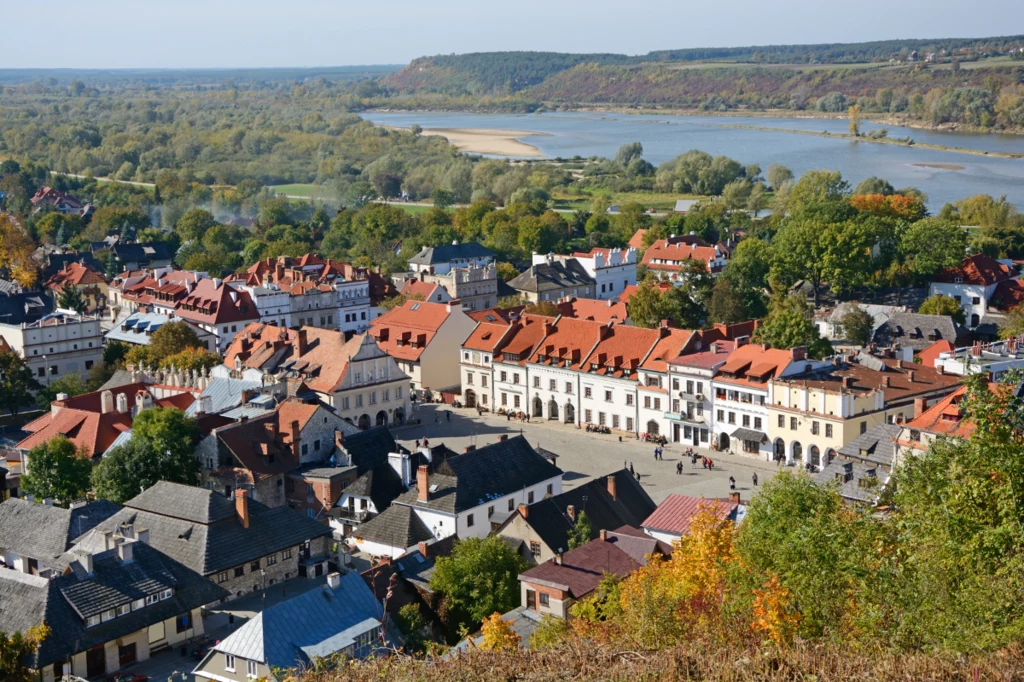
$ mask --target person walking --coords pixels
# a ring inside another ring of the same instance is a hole
[[[446,418],[447,422],[450,422],[451,420],[451,414],[450,410],[446,410]],[[479,409],[478,407],[478,411],[479,413]]]
[[[709,459],[708,462],[708,468],[709,470],[713,470],[713,460]]]
[[[733,476],[730,476],[729,478],[730,490],[735,490],[735,484],[736,484],[735,480]]]
[[[677,475],[681,475],[683,467],[683,464],[681,460],[677,463],[677,468],[676,466],[677,471]]]
[[[629,470],[631,474],[631,475],[635,475],[633,464],[630,461],[629,466]]]
[[[755,489],[758,485],[758,477],[756,473],[756,472],[752,474],[752,478],[753,486]]]

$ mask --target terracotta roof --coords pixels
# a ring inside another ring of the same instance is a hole
[[[862,361],[849,362],[837,367],[807,373],[790,375],[777,381],[834,392],[845,391],[864,395],[877,391],[884,391],[886,403],[908,399],[918,395],[932,393],[946,389],[951,390],[960,383],[961,376],[941,373],[933,367],[915,363],[904,362],[890,358],[879,358],[872,356],[862,356]],[[877,365],[877,369],[866,364]]]
[[[217,325],[234,322],[246,322],[259,319],[258,309],[247,292],[235,289],[223,282],[218,287],[212,279],[201,279],[190,293],[175,304],[175,313],[181,318],[197,322]]]
[[[623,303],[628,305],[629,300],[635,295],[640,288],[640,285],[628,285],[618,297],[618,300]],[[654,286],[659,289],[663,293],[671,289],[673,285],[666,282],[655,282]]]
[[[999,283],[990,299],[990,307],[1006,312],[1016,307],[1024,302],[1024,283],[1020,280],[1006,280]]]
[[[463,344],[463,348],[473,350],[493,352],[512,327],[506,323],[479,323],[477,325]]]
[[[606,255],[604,256],[609,257],[613,249],[609,248],[595,247],[588,252],[574,252],[571,256],[578,258],[592,258],[598,254]]]
[[[424,301],[431,301],[439,285],[425,282],[417,279],[409,279],[399,292],[408,297],[416,295],[421,295]]]
[[[585,298],[583,299],[573,297],[557,303],[560,314],[567,317],[597,321],[601,323],[616,322],[625,322],[628,316],[626,304],[617,299],[603,300]]]
[[[686,260],[695,260],[703,262],[712,273],[722,268],[712,266],[713,261],[725,255],[719,253],[716,247],[706,246],[699,246],[695,244],[686,244],[680,241],[672,244],[667,240],[657,240],[645,251],[642,262],[647,268],[662,270],[679,270]],[[655,260],[668,262],[654,263]]]
[[[416,362],[453,310],[448,304],[413,301],[406,301],[403,305],[392,310],[373,321],[369,332],[376,340],[381,349],[394,358]]]
[[[525,305],[520,305],[506,308],[492,308],[476,311],[467,311],[466,315],[477,322],[493,322],[504,321],[511,324],[513,318],[518,319],[525,309]]]
[[[643,239],[648,231],[647,229],[638,229],[630,239],[627,246],[637,249],[639,251],[643,249]]]
[[[592,322],[594,326],[592,332],[578,335],[584,355],[581,365],[582,370],[604,376],[624,377],[629,376],[636,378],[636,370],[659,341],[661,330],[619,325],[599,325]],[[542,347],[546,351],[550,343],[557,353],[560,348],[556,335],[544,340]],[[604,337],[593,345],[594,335],[603,333]],[[593,346],[590,354],[586,354],[588,344]],[[563,353],[558,353],[562,358],[567,356]]]
[[[553,323],[553,327],[536,348],[530,358],[529,362],[546,364],[554,362],[553,358],[570,361],[567,368],[578,370],[600,339],[602,325],[596,322],[560,317]],[[631,338],[637,341],[639,337],[631,336],[629,332],[624,332],[622,338]],[[621,344],[616,344],[616,353],[620,351]],[[640,328],[626,328],[649,332],[654,330],[640,330]],[[540,361],[540,356],[545,356],[544,360]],[[644,352],[651,347],[648,345]]]
[[[919,358],[923,367],[934,367],[936,361],[943,352],[950,352],[956,349],[954,344],[947,340],[939,340],[918,353]]]
[[[77,286],[106,283],[107,281],[103,274],[81,263],[73,262],[68,264],[46,282],[47,289],[60,289],[67,284]]]
[[[921,431],[940,436],[968,438],[972,435],[976,428],[975,424],[962,419],[963,413],[961,406],[966,394],[966,387],[962,386],[905,424],[907,429]],[[999,384],[989,383],[989,391],[1003,390]]]
[[[735,349],[729,356],[725,364],[719,368],[720,374],[713,380],[728,383],[746,385],[763,388],[767,385],[767,380],[780,375],[793,360],[793,355],[791,350],[771,349],[759,344],[746,344]]]
[[[959,267],[945,270],[937,274],[935,278],[935,282],[969,284],[989,286],[1010,279],[1016,275],[1011,268],[984,254],[975,254],[964,259]]]
[[[547,332],[546,325],[555,323],[556,318],[531,314],[524,314],[514,326],[513,333],[507,337],[494,356],[494,362],[516,362],[522,365],[530,358],[534,349]]]
[[[671,494],[666,499],[642,524],[643,528],[652,530],[663,531],[683,536],[689,534],[692,521],[700,511],[707,509],[720,519],[724,521],[734,514],[738,505],[734,502],[675,494]]]
[[[695,338],[699,337],[699,333],[687,330],[669,329],[667,334],[662,336],[641,365],[643,369],[661,372],[668,372],[668,363],[678,357],[688,347]]]

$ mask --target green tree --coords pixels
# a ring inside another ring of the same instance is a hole
[[[1019,305],[1012,308],[1007,315],[1006,319],[1000,330],[1000,337],[1006,339],[1021,336],[1024,332],[1024,305]]]
[[[42,642],[50,633],[50,629],[46,624],[33,627],[25,632],[15,632],[9,635],[6,631],[0,631],[0,678],[6,682],[36,682],[38,674],[23,663],[37,651]]]
[[[751,318],[748,314],[746,304],[740,291],[734,288],[730,281],[720,277],[715,283],[708,309],[708,317],[710,321],[715,323],[732,324],[744,321]]]
[[[818,302],[821,284],[827,280],[834,292],[848,290],[865,283],[874,271],[871,249],[877,239],[867,225],[853,221],[834,223],[824,223],[817,220],[796,219],[787,221],[777,234],[772,243],[774,258],[771,269],[771,279],[788,287],[800,280],[805,280],[813,289],[815,306]]]
[[[760,343],[767,343],[773,348],[787,349],[804,346],[811,357],[821,358],[831,354],[833,350],[827,340],[821,339],[818,330],[811,319],[805,299],[797,294],[792,296],[778,297],[772,302],[771,310],[755,332],[754,340]]]
[[[584,510],[580,510],[577,514],[573,527],[570,532],[568,538],[568,549],[571,550],[588,543],[591,539],[593,535],[592,525],[588,516]]]
[[[854,303],[839,321],[843,337],[846,341],[862,346],[870,344],[874,330],[874,321],[873,317]]]
[[[960,324],[964,324],[966,320],[966,314],[959,302],[949,296],[937,294],[927,298],[922,304],[919,309],[919,314],[949,316]]]
[[[88,453],[83,449],[77,449],[74,443],[61,434],[51,440],[35,447],[30,450],[27,457],[27,473],[22,476],[21,483],[26,492],[38,498],[53,498],[66,508],[73,500],[83,497],[89,488],[90,474],[93,466]]]
[[[498,262],[496,268],[498,277],[504,282],[508,282],[517,277],[520,273],[511,263],[505,262]]]
[[[753,190],[753,185],[745,179],[731,181],[723,187],[721,194],[723,203],[729,208],[735,210],[745,208]]]
[[[447,209],[456,203],[456,198],[453,192],[444,189],[438,188],[431,193],[431,198],[434,206],[443,210]]]
[[[50,384],[41,386],[38,392],[37,399],[39,406],[45,410],[49,410],[51,402],[55,400],[58,393],[64,393],[71,397],[83,394],[90,390],[86,382],[76,373],[68,373],[51,382]]]
[[[86,309],[86,303],[79,289],[69,282],[67,283],[59,290],[57,298],[57,306],[60,308],[73,311],[80,315],[84,313]]]
[[[161,449],[155,442],[146,437],[140,437],[134,430],[130,441],[109,450],[92,471],[91,483],[97,496],[121,505],[161,480],[188,485],[197,485],[199,478],[199,461],[191,451],[185,452],[180,447],[176,452]],[[154,410],[146,410],[143,414]]]
[[[642,159],[643,153],[643,145],[639,142],[632,142],[620,146],[616,153],[614,158],[615,162],[626,170],[635,160]]]
[[[163,356],[158,364],[163,368],[175,367],[180,370],[194,370],[211,369],[222,363],[218,354],[212,353],[201,347],[190,347],[169,356]]]
[[[790,192],[788,207],[791,213],[796,214],[810,207],[815,205],[845,200],[849,192],[849,186],[838,171],[808,171],[796,183]]]
[[[423,651],[428,640],[427,633],[427,623],[418,604],[409,602],[401,607],[395,617],[395,624],[404,636],[408,650],[412,653],[417,654]]]
[[[895,193],[893,186],[884,179],[872,176],[860,182],[853,191],[853,195],[863,195],[878,194],[888,196]]]
[[[178,354],[187,348],[202,347],[203,345],[194,329],[189,323],[182,321],[177,321],[161,325],[150,337],[149,351],[152,358],[161,359]]]
[[[768,168],[765,176],[769,185],[773,190],[777,191],[787,182],[793,180],[794,176],[790,169],[781,165],[772,163]]]
[[[430,588],[440,595],[446,626],[456,631],[461,627],[474,630],[488,615],[496,612],[505,613],[520,604],[518,575],[528,567],[525,560],[497,535],[484,538],[469,538],[456,541],[451,556],[437,558],[434,572],[430,579]]]
[[[186,474],[197,471],[186,460],[198,461],[193,455],[194,444],[198,437],[198,432],[195,421],[179,409],[171,407],[157,407],[141,411],[135,417],[132,424],[132,438],[140,440],[152,446],[157,452],[168,453],[181,460],[182,465],[186,467]],[[194,482],[194,476],[192,481],[185,480],[181,482]]]
[[[637,290],[630,298],[628,304],[628,313],[630,322],[636,326],[646,328],[656,328],[662,319],[661,290],[652,282],[644,282],[639,285]]]
[[[10,350],[0,350],[0,410],[8,411],[16,418],[21,408],[33,404],[33,394],[40,389],[40,385],[34,377],[31,370],[20,355]]]
[[[745,208],[753,213],[755,219],[760,212],[766,209],[769,205],[768,195],[762,183],[758,183],[753,186],[747,199]]]
[[[959,227],[949,222],[936,218],[926,218],[913,223],[903,232],[899,246],[902,258],[911,272],[921,281],[929,281],[938,271],[958,266],[965,256],[967,243],[966,233]]]
[[[183,242],[190,241],[197,243],[201,242],[204,236],[209,229],[217,225],[217,222],[212,214],[207,210],[198,208],[194,208],[185,212],[178,220],[174,227],[175,231],[179,236]]]

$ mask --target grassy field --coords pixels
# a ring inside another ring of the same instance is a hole
[[[309,197],[315,197],[322,196],[327,192],[327,188],[320,185],[310,184],[287,184],[283,185],[270,186],[269,189],[279,194],[283,194],[288,196]]]
[[[677,199],[699,199],[699,196],[670,193],[646,192],[609,192],[597,190],[592,195],[582,196],[569,195],[556,192],[552,195],[553,208],[564,210],[589,210],[593,199],[599,195],[605,195],[611,203],[620,205],[628,203],[638,203],[647,208],[652,208],[658,211],[671,211],[674,207]]]

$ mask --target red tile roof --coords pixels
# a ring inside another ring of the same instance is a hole
[[[724,254],[720,255],[715,247],[692,244],[686,244],[681,241],[671,244],[669,239],[655,241],[645,252],[641,263],[652,269],[678,271],[687,260],[694,260],[703,262],[711,272],[717,272],[722,268],[711,265]],[[655,260],[668,262],[654,263]]]
[[[638,229],[630,239],[627,246],[637,249],[637,251],[641,251],[643,248],[643,241],[644,237],[648,231],[647,229]]]
[[[413,301],[406,301],[402,306],[395,308],[373,321],[370,331],[383,351],[395,358],[414,362],[418,361],[423,352],[452,312],[452,308],[449,304]]]
[[[494,362],[516,362],[522,365],[528,361],[534,349],[547,332],[547,325],[554,323],[556,318],[525,313],[515,325],[515,328],[499,348],[494,358]]]
[[[719,370],[719,374],[713,381],[762,388],[766,386],[768,379],[778,377],[793,360],[792,350],[773,349],[757,344],[747,344],[735,349]]]
[[[621,302],[617,299],[606,300],[588,299],[581,299],[572,297],[557,304],[559,312],[563,316],[597,321],[601,323],[614,322],[625,322],[628,316],[626,303]]]
[[[513,317],[518,318],[523,312],[526,306],[520,305],[506,308],[492,308],[475,311],[467,311],[466,315],[477,322],[496,322],[502,319],[510,324]]]
[[[935,368],[935,362],[939,357],[941,353],[955,350],[955,346],[949,340],[939,340],[918,353],[919,358],[923,367]]]
[[[483,322],[478,324],[470,335],[463,344],[463,348],[472,350],[493,352],[504,338],[506,334],[512,330],[512,326],[507,323],[497,323]]]
[[[962,415],[960,407],[966,393],[966,387],[961,387],[907,423],[906,428],[943,436],[969,438],[976,428],[974,424],[961,419]]]
[[[735,348],[735,342],[729,341],[716,341],[703,345],[704,350],[689,352],[673,360],[670,364],[682,366],[706,369],[713,369],[726,361]]]
[[[667,372],[669,362],[675,359],[699,337],[699,332],[676,329],[669,329],[667,335],[662,336],[641,365],[642,369],[661,372]]]
[[[599,375],[619,377],[630,376],[636,379],[636,371],[644,360],[660,339],[661,330],[621,325],[593,325],[592,330],[579,336],[584,357],[581,367],[585,371]],[[553,340],[545,339],[540,346],[546,349]],[[599,334],[605,336],[593,345],[594,337]],[[594,346],[588,356],[586,347],[588,344]],[[560,352],[561,358],[566,356]],[[559,325],[564,323],[564,317]]]
[[[407,297],[411,297],[415,295],[421,296],[424,301],[432,301],[439,285],[425,282],[417,279],[409,279],[399,292]]]
[[[179,300],[175,306],[175,315],[190,321],[215,325],[236,322],[247,322],[260,319],[258,310],[247,291],[237,290],[222,281],[218,287],[212,279],[201,279],[190,294]]]
[[[557,361],[562,367],[561,361],[568,361],[567,369],[580,369],[593,348],[598,343],[603,325],[597,322],[561,317],[554,322],[554,326],[542,340],[528,360],[534,363],[550,364]],[[543,355],[544,361],[540,360]]]
[[[618,300],[623,303],[628,305],[629,300],[636,294],[640,287],[639,285],[630,285],[625,287],[622,293],[618,296]],[[659,289],[663,293],[671,289],[673,285],[666,282],[655,282],[654,286]]]
[[[990,306],[1000,311],[1007,312],[1016,307],[1024,303],[1024,283],[1020,280],[1007,280],[999,283],[994,292],[990,300]]]
[[[81,263],[73,262],[68,264],[58,272],[46,281],[46,286],[48,289],[55,290],[63,288],[66,284],[70,284],[75,287],[92,284],[100,284],[108,282],[103,274]]]
[[[730,517],[738,506],[735,502],[674,494],[670,494],[666,499],[641,525],[646,529],[668,532],[682,536],[689,534],[692,521],[702,510],[707,509],[720,519],[724,521]]]
[[[957,283],[981,285],[987,286],[1011,279],[1015,274],[1011,268],[984,254],[976,254],[964,259],[959,267],[939,272],[934,281],[946,283]]]

